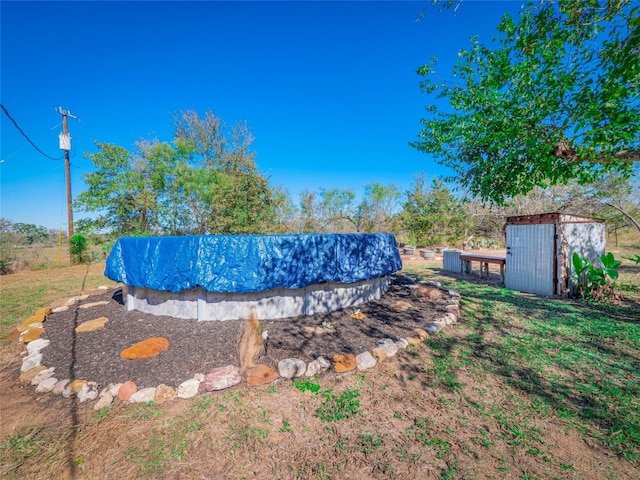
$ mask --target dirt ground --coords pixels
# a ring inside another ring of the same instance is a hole
[[[427,374],[438,362],[427,345],[420,345],[384,362],[365,375],[328,373],[318,380],[326,388],[340,392],[358,389],[362,412],[354,418],[327,425],[313,415],[324,397],[301,391],[287,381],[277,381],[269,387],[250,388],[242,384],[226,392],[140,409],[118,402],[104,419],[89,406],[51,394],[35,394],[34,387],[18,383],[22,348],[15,341],[3,354],[0,370],[1,420],[0,441],[25,442],[32,438],[49,438],[29,447],[31,454],[0,466],[0,477],[96,479],[108,478],[252,478],[323,479],[504,478],[627,479],[640,478],[640,470],[614,455],[599,442],[554,416],[519,420],[511,405],[527,401],[527,395],[514,392],[503,378],[489,375],[479,377],[458,371],[459,393],[434,387],[434,379]],[[103,384],[130,379],[142,386],[172,385],[217,366],[237,363],[236,346],[241,322],[193,322],[128,312],[112,289],[101,297],[90,297],[84,303],[106,300],[109,304],[51,315],[45,326],[51,345],[43,350],[43,363],[76,378],[85,378]],[[359,353],[372,348],[378,338],[406,336],[413,328],[420,327],[444,310],[445,303],[412,297],[402,282],[396,282],[383,298],[358,308],[366,315],[366,321],[351,318],[357,307],[329,314],[262,323],[269,333],[268,353],[258,361],[275,366],[278,360],[291,356],[307,360],[336,353]],[[121,361],[118,352],[136,341],[160,334],[170,339],[170,348],[155,358],[136,363]],[[544,432],[544,443],[516,444],[495,418],[513,421],[513,428],[534,424],[536,431]],[[72,327],[96,315],[110,318],[106,330],[74,335]],[[463,342],[470,333],[464,329],[464,298],[462,320],[440,333],[443,342]],[[325,321],[332,324],[336,332],[314,335],[301,333],[303,326],[321,326]],[[403,257],[404,268],[432,265],[417,257]],[[412,303],[411,309],[400,313],[390,306],[399,301]],[[488,281],[497,285],[500,279],[494,273]],[[176,453],[174,445],[188,445]],[[486,415],[484,408],[501,414]]]

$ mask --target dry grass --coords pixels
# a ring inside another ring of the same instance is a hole
[[[251,367],[255,366],[256,359],[263,355],[265,351],[265,341],[262,335],[262,330],[257,315],[252,311],[249,318],[245,323],[238,345],[238,354],[240,366],[243,371]]]

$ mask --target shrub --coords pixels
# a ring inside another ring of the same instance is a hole
[[[88,260],[87,256],[88,250],[88,240],[84,235],[80,234],[74,234],[70,239],[71,253],[76,263],[84,263]]]

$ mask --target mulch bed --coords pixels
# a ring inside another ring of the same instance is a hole
[[[198,373],[206,374],[214,368],[231,364],[239,365],[237,346],[244,321],[210,321],[200,322],[127,310],[123,303],[121,290],[111,290],[104,294],[92,296],[70,307],[68,311],[51,314],[45,324],[45,333],[42,338],[50,339],[50,345],[43,349],[43,364],[56,369],[56,377],[96,381],[100,386],[130,380],[142,388],[165,384],[174,387]],[[320,356],[328,358],[337,353],[352,353],[356,355],[375,347],[378,340],[386,338],[406,338],[416,328],[422,328],[445,312],[446,298],[431,300],[413,297],[407,285],[411,280],[400,275],[394,281],[389,290],[381,299],[356,307],[330,313],[260,322],[268,332],[267,352],[257,361],[277,369],[277,364],[281,359],[293,357],[309,362]],[[119,355],[122,350],[139,341],[156,336],[166,337],[170,343],[169,348],[153,358],[142,360],[122,360]],[[88,320],[104,316],[110,320],[104,329],[83,333],[75,333],[75,327]],[[303,326],[321,326],[328,321],[335,329],[334,333],[308,333]],[[403,312],[390,307],[398,301],[410,302],[413,307]],[[107,300],[109,304],[80,309],[80,305]],[[360,320],[351,317],[358,309],[367,316]]]

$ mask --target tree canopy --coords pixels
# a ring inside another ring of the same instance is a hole
[[[91,223],[94,228],[110,231],[118,235],[159,234],[258,233],[271,232],[277,204],[281,199],[270,186],[267,178],[259,172],[250,148],[253,139],[245,125],[238,125],[229,131],[221,120],[209,111],[201,118],[196,112],[188,111],[174,117],[176,124],[173,145],[155,140],[138,142],[132,153],[121,146],[97,142],[98,152],[84,155],[92,161],[96,170],[83,176],[89,188],[77,197],[76,206],[85,211],[101,213]]]
[[[468,223],[468,219],[460,201],[453,195],[445,183],[440,179],[434,179],[429,187],[425,175],[417,175],[412,189],[406,192],[406,200],[400,215],[400,222],[409,233],[409,242],[418,246],[429,246],[433,247],[446,243],[452,243],[460,239],[465,232],[465,227]]]
[[[561,0],[557,2],[530,2],[523,6],[518,20],[505,13],[497,29],[498,34],[490,48],[473,37],[470,49],[459,51],[459,59],[449,78],[441,78],[436,70],[436,58],[419,69],[422,91],[448,103],[444,106],[429,105],[418,140],[410,144],[415,148],[434,155],[437,161],[453,170],[457,178],[474,195],[500,205],[513,196],[526,193],[534,188],[565,183],[573,179],[587,184],[604,172],[632,175],[631,163],[640,160],[640,5],[632,0]]]

